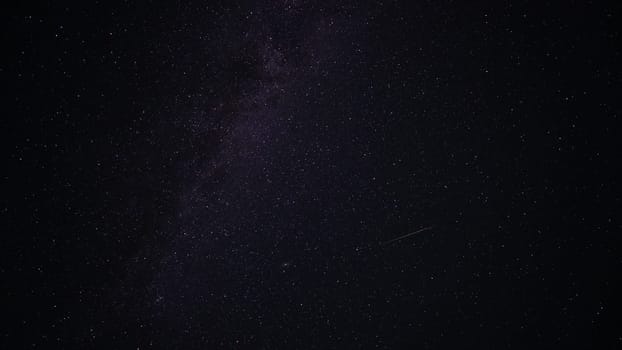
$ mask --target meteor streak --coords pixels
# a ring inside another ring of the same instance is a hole
[[[381,243],[381,245],[386,245],[403,239],[422,232],[427,231],[433,228],[432,226],[428,226],[428,227],[423,228],[413,232],[409,233]]]

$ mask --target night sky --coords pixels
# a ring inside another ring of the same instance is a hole
[[[0,264],[0,349],[492,349],[621,348],[622,209],[620,123],[622,112],[622,6],[619,1],[402,1],[223,0],[217,1],[113,1],[24,4],[2,10],[2,161]]]

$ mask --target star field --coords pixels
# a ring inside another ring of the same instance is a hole
[[[25,5],[3,11],[5,48],[0,73],[6,83],[3,146],[1,270],[3,323],[0,344],[6,349],[240,349],[561,348],[618,348],[622,343],[618,271],[622,268],[618,128],[621,84],[620,6],[614,3],[504,1],[463,4],[447,1],[273,1],[107,2]]]

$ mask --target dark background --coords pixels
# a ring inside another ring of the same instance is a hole
[[[622,112],[620,2],[558,1],[495,1],[474,3],[446,1],[275,1],[99,2],[28,4],[2,10],[3,149],[1,264],[1,348],[128,349],[473,348],[619,348],[622,344],[619,279],[622,262],[619,121]],[[425,227],[432,229],[389,244],[383,242]]]

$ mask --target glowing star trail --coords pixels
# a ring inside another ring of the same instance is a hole
[[[430,230],[434,227],[430,226],[429,226],[407,234],[395,238],[382,243],[380,244],[385,245],[401,240],[420,233],[423,232]]]

